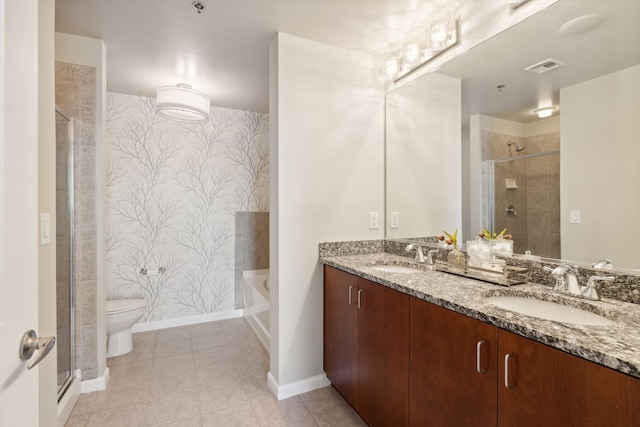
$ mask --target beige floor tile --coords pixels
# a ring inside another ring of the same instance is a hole
[[[110,371],[110,375],[109,384],[118,382],[122,380],[127,380],[135,378],[141,380],[150,376],[152,371],[152,362],[149,360],[143,360],[139,361],[135,361],[128,363],[120,364],[114,363],[109,367]]]
[[[214,385],[197,389],[201,412],[202,414],[209,412],[214,411],[241,403],[250,401],[241,378],[237,377],[238,378],[222,380]]]
[[[132,338],[134,347],[140,345],[156,345],[157,333],[156,331],[151,331],[147,332],[132,333]]]
[[[202,417],[202,427],[252,427],[259,426],[259,420],[249,403],[245,403],[203,414]]]
[[[271,396],[251,401],[251,404],[260,421],[260,425],[264,427],[274,427],[308,420],[312,416],[302,401],[298,396],[278,401],[274,396]]]
[[[187,353],[193,353],[192,338],[190,337],[185,338],[180,338],[172,340],[159,340],[159,341],[155,348],[155,357],[164,357],[178,354]]]
[[[114,407],[136,402],[146,401],[148,394],[150,379],[146,378],[139,380],[135,378],[129,378],[131,379],[111,382],[105,391],[99,392],[104,394],[104,402],[102,406],[105,408]]]
[[[198,386],[212,386],[217,384],[222,381],[233,380],[240,380],[240,375],[238,372],[234,363],[230,361],[224,361],[210,364],[203,366],[197,366],[195,369],[195,381]]]
[[[151,397],[169,393],[179,392],[194,389],[196,386],[196,378],[194,368],[186,369],[181,369],[177,368],[174,370],[170,369],[153,371],[150,379],[149,396]]]
[[[283,427],[319,427],[318,423],[315,421],[313,417],[309,416],[307,419],[293,422],[293,423],[284,424]]]
[[[258,399],[260,398],[272,396],[272,393],[268,386],[267,379],[266,375],[262,375],[258,376],[243,376],[242,379],[245,389],[250,400]]]
[[[180,369],[184,370],[194,368],[194,357],[193,353],[182,353],[169,356],[161,357],[155,357],[153,363],[152,370],[163,370]]]
[[[230,363],[234,363],[235,359],[237,356],[235,352],[231,348],[227,347],[215,347],[213,348],[203,349],[194,351],[194,360],[196,366],[204,366],[212,364],[226,362]]]
[[[147,402],[147,406],[145,420],[145,426],[158,426],[200,415],[200,410],[195,389],[188,391],[166,394],[149,398]]]
[[[135,362],[144,362],[151,363],[154,357],[156,351],[156,347],[155,343],[153,344],[144,344],[134,345],[133,350],[129,353],[120,356],[114,357],[109,359],[109,366],[120,365]]]
[[[197,417],[191,417],[187,419],[171,422],[167,424],[162,424],[162,426],[160,427],[201,427],[202,425],[202,421],[200,416],[195,416]]]
[[[177,327],[159,330],[157,332],[157,345],[161,345],[163,342],[172,341],[185,338],[191,338],[192,334],[192,328],[189,326],[180,326],[182,327]]]
[[[89,418],[91,414],[87,413],[88,414],[76,415],[72,415],[70,416],[65,424],[65,427],[84,427]]]
[[[139,427],[143,426],[145,410],[145,406],[143,402],[99,410],[91,414],[86,424],[86,427]]]
[[[362,420],[352,407],[343,399],[336,390],[329,386],[303,394],[300,397],[320,426],[333,427],[366,427],[366,423]]]
[[[209,332],[195,335],[191,337],[192,345],[195,350],[201,350],[215,348],[227,348],[232,344],[229,339],[228,335],[223,331],[219,331],[217,332]]]

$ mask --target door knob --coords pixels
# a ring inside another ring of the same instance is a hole
[[[31,369],[43,360],[53,348],[55,344],[55,337],[37,337],[35,330],[29,330],[23,335],[20,346],[19,355],[21,360],[25,361],[30,359],[36,351],[38,352],[36,356],[29,364],[27,368]]]

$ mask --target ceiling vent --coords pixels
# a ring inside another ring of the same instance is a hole
[[[537,74],[541,74],[559,67],[565,64],[560,61],[550,58],[545,60],[525,68],[526,71],[532,72]]]

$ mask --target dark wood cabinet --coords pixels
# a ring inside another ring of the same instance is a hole
[[[325,265],[324,310],[324,364],[325,370],[334,387],[356,410],[370,426],[408,426],[409,342],[409,296],[394,290],[354,276]]]
[[[327,375],[336,390],[340,392],[345,399],[353,404],[356,396],[355,391],[358,369],[358,311],[356,301],[358,289],[358,277],[330,267],[324,266],[324,368]]]
[[[484,426],[607,427],[640,426],[640,380],[616,371],[422,300],[325,265],[324,310],[324,368],[333,385],[371,426]]]
[[[360,300],[359,321],[358,391],[355,408],[371,426],[409,426],[409,296],[402,293],[360,278],[359,285]]]
[[[498,426],[558,426],[567,427],[640,426],[640,380],[553,348],[503,330],[499,330],[498,339],[498,405]]]
[[[480,427],[485,426],[496,426],[497,406],[497,331],[495,327],[416,298],[411,298],[410,307],[410,425],[415,426],[444,426],[448,425]]]

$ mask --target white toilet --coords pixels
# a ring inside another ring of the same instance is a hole
[[[108,341],[107,346],[107,357],[113,357],[122,355],[130,352],[133,348],[131,327],[144,315],[146,308],[146,303],[144,299],[122,299],[118,300],[111,300],[106,302],[107,326]]]

